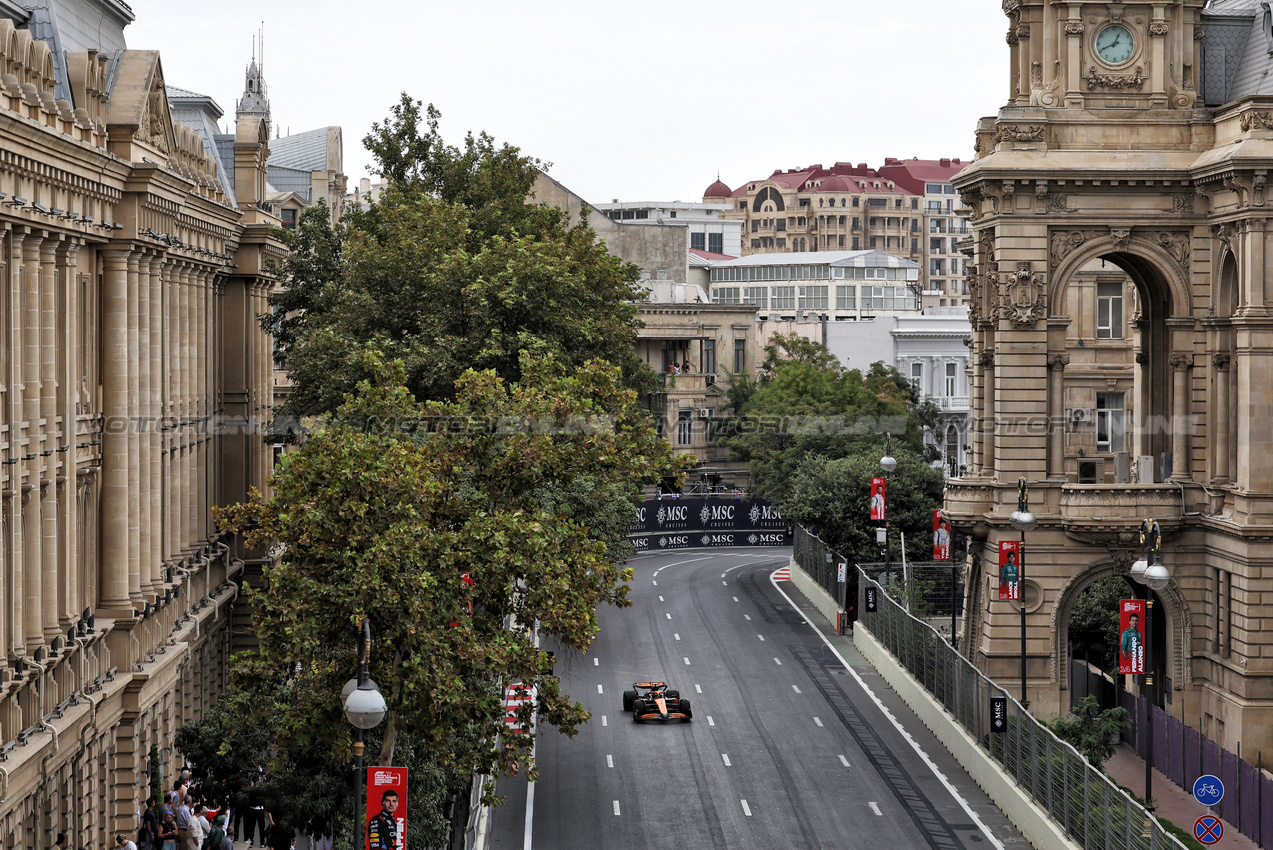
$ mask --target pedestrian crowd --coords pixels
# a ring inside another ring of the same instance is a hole
[[[231,805],[230,801],[192,792],[189,786],[189,772],[184,770],[171,791],[165,792],[162,801],[151,796],[141,817],[141,826],[135,841],[123,833],[117,836],[118,850],[235,850],[234,840],[246,840],[249,848],[257,847],[272,850],[293,850],[295,831],[278,820],[258,801],[250,801],[242,805]],[[66,850],[66,844],[58,844],[58,850]]]

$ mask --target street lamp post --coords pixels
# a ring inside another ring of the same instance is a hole
[[[1023,476],[1018,483],[1018,508],[1009,517],[1010,524],[1021,532],[1020,539],[1021,544],[1018,559],[1018,597],[1020,617],[1021,665],[1021,702],[1023,707],[1028,709],[1029,705],[1027,694],[1026,624],[1025,577],[1025,549],[1024,545],[1026,532],[1034,527],[1037,521],[1035,516],[1028,508],[1028,482]]]
[[[1143,556],[1132,564],[1131,577],[1136,581],[1146,586],[1145,670],[1144,677],[1146,720],[1145,797],[1147,809],[1152,810],[1153,732],[1152,710],[1153,706],[1154,674],[1152,650],[1153,644],[1153,592],[1165,589],[1170,579],[1170,573],[1162,563],[1160,555],[1161,541],[1161,530],[1156,520],[1148,519],[1141,522],[1140,535],[1144,548]]]
[[[344,710],[347,718],[355,730],[354,754],[355,758],[355,810],[356,816],[355,849],[363,847],[363,828],[364,820],[362,811],[364,731],[374,728],[382,722],[387,712],[387,705],[375,682],[370,679],[368,670],[371,636],[369,620],[363,620],[359,647],[359,667],[357,679],[347,684],[344,690]]]
[[[888,540],[889,517],[890,513],[886,503],[884,517],[884,526],[877,529],[877,542],[883,544],[886,572],[891,577],[891,552]],[[891,432],[885,432],[886,443],[884,456],[880,460],[880,465],[885,477],[887,495],[887,484],[890,474],[897,468],[897,460],[892,456],[891,447]],[[909,587],[904,592],[906,603],[906,609],[910,611],[909,594]]]

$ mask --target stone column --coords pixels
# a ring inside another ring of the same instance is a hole
[[[178,360],[176,367],[179,382],[177,418],[182,423],[177,433],[176,476],[178,483],[176,503],[179,519],[177,549],[184,554],[190,545],[191,528],[189,504],[190,482],[189,478],[190,426],[190,371],[189,364],[191,347],[189,334],[190,270],[184,264],[180,270],[177,289],[177,305],[176,330],[178,337]]]
[[[1063,372],[1070,360],[1068,353],[1056,353],[1048,355],[1048,364],[1050,368],[1049,393],[1049,432],[1048,439],[1049,459],[1048,468],[1049,478],[1062,480],[1065,476],[1064,458],[1065,430]]]
[[[995,396],[995,355],[993,349],[981,352],[979,362],[982,368],[982,390],[983,396],[982,417],[978,424],[979,443],[978,450],[978,461],[983,475],[996,478],[995,457],[996,401]]]
[[[138,477],[138,500],[135,507],[139,528],[137,553],[135,558],[140,576],[140,583],[147,601],[153,601],[153,596],[162,592],[162,579],[156,580],[159,576],[159,566],[151,560],[153,524],[149,491],[152,457],[151,453],[153,436],[149,404],[151,375],[150,344],[150,310],[151,270],[156,256],[148,253],[139,258],[136,321],[137,342],[135,362],[138,374],[137,393],[133,399],[138,445],[137,467]]]
[[[59,242],[47,237],[41,244],[40,363],[40,416],[43,422],[41,444],[29,450],[39,449],[40,488],[42,529],[41,545],[43,608],[42,614],[44,642],[49,642],[62,632],[59,620],[59,575],[58,564],[59,528],[58,490],[55,483],[57,462],[61,455],[57,453],[65,431],[57,426],[57,367],[56,326],[58,270],[57,257]]]
[[[62,294],[61,316],[56,323],[57,345],[64,351],[58,374],[58,410],[62,420],[61,443],[58,455],[58,498],[60,537],[58,568],[60,574],[59,631],[63,631],[75,621],[86,604],[84,600],[86,588],[81,587],[77,487],[75,458],[77,403],[80,391],[82,362],[79,354],[86,342],[79,339],[80,329],[80,303],[78,265],[79,244],[72,238],[62,242],[58,257],[59,287]]]
[[[162,501],[163,483],[162,472],[164,440],[164,432],[160,431],[162,416],[162,385],[164,381],[162,360],[163,328],[164,256],[157,255],[152,259],[148,302],[150,343],[149,352],[151,378],[147,413],[151,426],[150,476],[148,497],[150,502],[151,542],[150,558],[152,566],[160,575],[162,585],[162,572],[165,555]]]
[[[1189,390],[1189,370],[1192,365],[1192,358],[1189,354],[1175,353],[1168,358],[1173,372],[1172,458],[1172,480],[1187,480],[1189,476],[1189,460],[1188,456],[1190,415]]]
[[[1229,387],[1231,355],[1227,353],[1213,354],[1213,363],[1215,370],[1215,380],[1212,398],[1215,415],[1215,473],[1213,477],[1216,483],[1229,483],[1231,479],[1229,465],[1230,409],[1230,391]]]
[[[128,398],[125,410],[128,460],[128,501],[129,579],[130,597],[135,611],[143,608],[150,582],[148,573],[143,584],[141,562],[141,519],[139,510],[141,473],[140,468],[139,410],[137,403],[140,393],[138,312],[140,300],[139,283],[141,258],[137,252],[129,256],[127,282],[127,304]]]
[[[163,389],[162,414],[164,422],[163,478],[164,542],[164,558],[173,562],[179,559],[176,531],[174,457],[176,434],[174,427],[176,420],[176,408],[177,378],[175,366],[176,336],[175,312],[177,277],[178,273],[176,264],[170,260],[165,269],[163,283]]]
[[[29,234],[23,242],[23,261],[24,281],[22,307],[23,329],[21,351],[21,373],[23,384],[21,429],[25,439],[19,442],[24,463],[19,468],[25,472],[25,480],[22,484],[22,531],[24,559],[23,579],[24,608],[24,636],[28,653],[43,645],[43,572],[41,495],[39,491],[41,477],[40,436],[39,428],[41,397],[41,276],[40,271],[41,237]],[[14,422],[10,439],[18,438],[19,423]]]
[[[1152,103],[1162,105],[1167,103],[1166,84],[1167,77],[1165,36],[1170,32],[1168,22],[1159,18],[1161,11],[1155,11],[1155,19],[1149,23],[1148,30],[1150,37],[1149,51],[1150,55],[1150,97]]]
[[[1070,18],[1065,22],[1066,44],[1065,52],[1066,56],[1066,106],[1082,106],[1083,96],[1081,85],[1083,67],[1082,54],[1082,40],[1085,30],[1081,17],[1082,9],[1077,4],[1069,5]]]
[[[102,539],[100,593],[100,606],[105,612],[126,616],[132,611],[129,590],[128,479],[127,417],[128,413],[128,337],[127,332],[129,251],[113,249],[105,252],[105,268],[102,303],[103,345],[102,365],[104,428],[102,452],[103,462],[101,494]]]
[[[1019,83],[1019,90],[1016,101],[1017,105],[1026,106],[1030,104],[1032,88],[1030,36],[1031,30],[1030,23],[1021,20],[1012,31],[1018,42],[1014,49],[1018,61],[1017,70],[1017,75]]]

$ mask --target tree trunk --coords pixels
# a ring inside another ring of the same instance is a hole
[[[379,761],[381,766],[387,767],[393,765],[393,759],[394,751],[398,729],[397,730],[396,714],[391,710],[387,716],[385,732]]]

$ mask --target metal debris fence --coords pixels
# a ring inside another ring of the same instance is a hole
[[[1184,848],[1159,822],[1100,771],[1092,767],[1072,746],[1062,741],[1025,710],[1013,696],[983,675],[928,624],[911,616],[859,567],[858,628],[866,628],[931,695],[1060,827],[1070,839],[1086,850],[1157,850]],[[1006,731],[992,734],[990,722],[991,697],[1005,697],[1007,709]],[[878,587],[876,612],[866,612],[865,591],[868,586]]]

